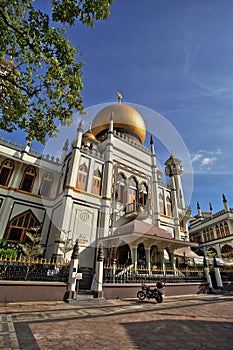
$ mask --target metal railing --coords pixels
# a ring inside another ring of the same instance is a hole
[[[152,283],[159,281],[162,281],[166,283],[170,283],[205,282],[206,280],[205,274],[203,268],[191,268],[189,267],[177,269],[171,269],[167,268],[162,270],[162,269],[149,270],[147,269],[135,269],[134,267],[130,266],[124,268],[120,267],[109,266],[104,268],[103,283],[141,283],[145,281]]]
[[[69,274],[69,263],[59,264],[53,261],[44,259],[27,259],[23,258],[19,259],[9,259],[0,257],[0,280],[12,280],[17,281],[21,280],[36,281],[52,281],[67,282]]]

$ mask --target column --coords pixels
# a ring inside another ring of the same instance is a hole
[[[150,254],[150,248],[145,248],[146,263],[146,266],[150,274],[151,271],[151,267]]]
[[[165,274],[164,258],[164,250],[159,250],[160,264],[161,267],[160,268],[163,274]]]
[[[68,288],[67,292],[65,296],[65,301],[68,301],[69,298],[74,299],[77,297],[76,286],[76,276],[78,271],[79,259],[79,247],[78,240],[76,240],[76,242],[74,246],[72,254],[71,259],[69,274],[68,284]]]
[[[175,271],[175,263],[174,252],[169,252],[170,263],[171,265],[171,269]]]
[[[213,287],[210,274],[209,267],[208,268],[206,258],[204,255],[204,262],[203,260],[204,267],[204,271],[206,276],[208,287],[209,287],[209,291],[212,291],[213,289]]]
[[[102,288],[103,282],[103,266],[104,256],[103,245],[102,242],[99,246],[98,250],[96,266],[96,270],[94,286],[94,298],[102,298],[103,296],[103,292]]]
[[[132,263],[134,267],[134,268],[136,272],[137,266],[137,245],[136,247],[134,246],[130,246],[131,251]]]
[[[217,262],[216,258],[214,256],[214,266],[215,276],[217,284],[217,287],[221,289],[223,289],[223,285],[220,272]]]

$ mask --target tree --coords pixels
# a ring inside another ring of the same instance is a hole
[[[21,243],[18,244],[22,249],[23,252],[27,258],[28,259],[32,259],[37,257],[41,255],[43,251],[43,249],[40,243],[41,237],[41,232],[40,234],[41,226],[37,226],[30,228],[34,231],[32,233],[30,232],[26,232],[26,236],[29,238],[29,242]]]
[[[83,87],[81,70],[82,64],[77,58],[78,50],[70,45],[70,41],[65,38],[66,30],[65,25],[73,26],[78,21],[86,25],[93,27],[96,20],[104,20],[110,15],[109,9],[114,0],[50,0],[51,7],[47,14],[36,7],[40,5],[40,0],[36,1],[33,7],[33,0],[2,0],[0,11],[0,32],[1,36],[0,59],[0,128],[10,132],[19,128],[26,132],[28,142],[35,140],[45,143],[46,136],[54,136],[58,130],[57,125],[59,121],[63,125],[71,125],[73,112],[77,111],[84,113],[81,91]]]

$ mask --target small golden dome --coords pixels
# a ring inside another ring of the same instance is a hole
[[[89,130],[83,134],[82,137],[83,138],[89,138],[95,140],[96,140],[96,138],[92,131],[90,130]]]
[[[113,128],[118,131],[122,133],[122,134],[131,135],[134,139],[143,144],[146,136],[146,127],[143,119],[139,112],[130,106],[125,104],[117,103],[119,104],[113,104],[106,107],[99,111],[95,117],[92,124],[92,130],[95,136],[97,137],[108,131],[110,118],[113,112]]]

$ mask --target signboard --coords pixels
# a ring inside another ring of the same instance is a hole
[[[75,279],[80,280],[82,280],[82,273],[77,273],[75,277]]]

